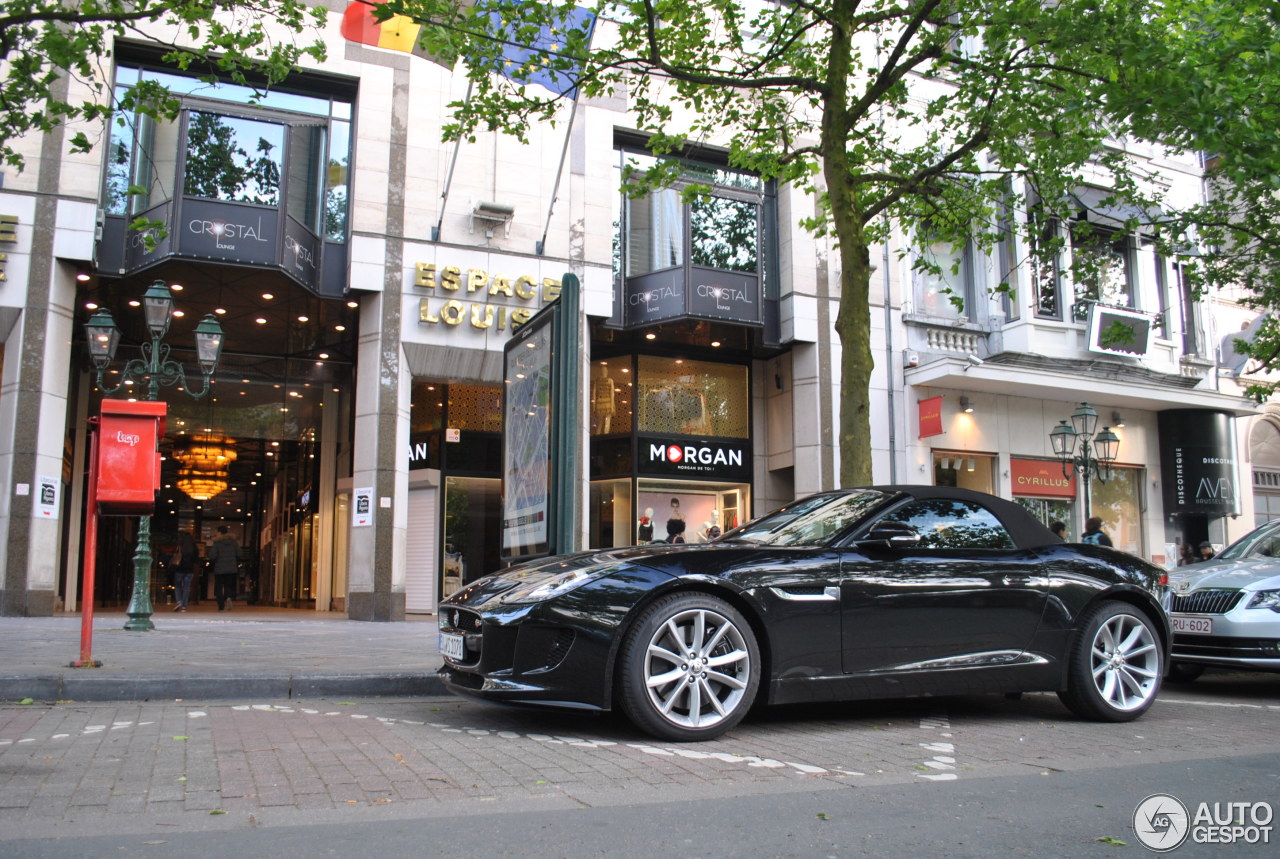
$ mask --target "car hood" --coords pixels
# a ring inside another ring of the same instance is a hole
[[[678,545],[658,546],[634,547],[591,551],[541,558],[519,564],[476,580],[450,595],[443,603],[458,605],[479,605],[518,586],[545,579],[575,570],[605,566],[624,566],[630,564],[642,564],[673,552],[688,552],[709,549],[714,544]]]
[[[1213,560],[1181,568],[1169,573],[1169,584],[1175,594],[1207,588],[1261,590],[1280,589],[1280,559],[1266,558],[1233,560]]]

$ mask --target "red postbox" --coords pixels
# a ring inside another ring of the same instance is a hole
[[[156,494],[160,486],[161,470],[159,440],[163,437],[167,405],[162,402],[136,402],[117,400],[103,400],[98,445],[97,500],[102,515],[151,515],[155,509]]]

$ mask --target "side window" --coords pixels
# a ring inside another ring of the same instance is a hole
[[[885,521],[907,526],[921,538],[917,548],[928,549],[1002,549],[1014,547],[1014,542],[1000,521],[987,509],[977,504],[955,500],[936,499],[915,501],[886,515]]]

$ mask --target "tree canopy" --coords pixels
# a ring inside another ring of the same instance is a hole
[[[474,89],[467,102],[455,104],[450,134],[466,136],[481,128],[522,135],[532,121],[554,117],[557,98],[541,88],[513,85],[553,69],[574,76],[584,94],[625,93],[633,116],[656,154],[676,153],[692,143],[725,147],[731,164],[811,192],[817,205],[803,226],[832,238],[839,255],[840,295],[836,327],[841,343],[840,480],[845,485],[870,483],[871,248],[895,230],[936,242],[973,242],[986,250],[1017,229],[1044,255],[1058,248],[1043,237],[1044,222],[1073,216],[1071,192],[1104,176],[1111,202],[1124,201],[1135,214],[1124,226],[1135,229],[1143,212],[1165,212],[1164,239],[1170,248],[1185,240],[1194,221],[1169,217],[1147,164],[1123,144],[1131,134],[1172,147],[1205,148],[1213,124],[1212,68],[1199,68],[1192,79],[1203,86],[1194,123],[1179,114],[1180,90],[1168,88],[1174,54],[1200,36],[1203,41],[1175,68],[1212,61],[1219,35],[1194,19],[1203,13],[1224,24],[1231,17],[1208,1],[1170,4],[1135,0],[809,0],[776,4],[765,0],[602,0],[592,6],[601,22],[594,40],[568,16],[575,4],[534,0],[479,0],[460,12],[454,0],[389,0],[377,14],[403,13],[423,23],[437,49],[446,44],[464,56]],[[513,67],[501,53],[504,43],[532,44],[536,31],[559,23],[560,37],[531,62]],[[629,180],[642,189],[673,181],[679,166],[659,163]],[[1078,277],[1102,280],[1102,255],[1078,254]],[[915,266],[938,268],[926,255]]]
[[[71,4],[58,0],[0,0],[0,160],[21,168],[24,160],[16,141],[28,134],[48,132],[65,123],[88,122],[71,136],[72,150],[85,151],[97,142],[89,129],[120,109],[158,116],[173,115],[178,105],[161,85],[148,81],[127,90],[124,104],[114,103],[110,96],[111,76],[103,60],[111,55],[118,39],[163,46],[165,62],[208,78],[269,86],[290,75],[303,55],[323,61],[326,49],[320,39],[305,40],[303,34],[325,22],[327,9],[299,0],[82,0]],[[283,26],[299,37],[282,41],[272,29]],[[69,84],[74,80],[87,87],[82,99]]]

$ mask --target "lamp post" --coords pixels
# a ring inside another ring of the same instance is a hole
[[[1082,478],[1085,519],[1091,515],[1090,485],[1091,476],[1104,484],[1111,476],[1111,466],[1117,457],[1120,438],[1107,426],[1097,433],[1098,413],[1083,401],[1071,416],[1070,421],[1062,420],[1050,431],[1049,435],[1054,453],[1060,460],[1064,477],[1070,477],[1072,473],[1080,474]],[[1075,451],[1079,443],[1079,453]]]
[[[147,380],[147,401],[157,401],[160,386],[172,386],[180,383],[187,394],[199,401],[209,392],[211,379],[219,361],[223,338],[222,328],[213,314],[206,314],[195,330],[197,358],[203,378],[203,388],[198,392],[192,391],[186,381],[185,370],[181,364],[169,358],[170,348],[163,340],[168,331],[172,317],[173,301],[171,290],[165,281],[157,280],[146,290],[142,302],[151,341],[140,344],[142,358],[129,359],[124,366],[120,383],[109,389],[104,383],[104,373],[113,360],[120,338],[120,332],[108,310],[98,310],[84,325],[92,362],[97,372],[97,386],[107,395],[116,394],[131,380]],[[153,557],[150,538],[151,515],[140,516],[137,545],[134,557],[134,581],[125,629],[139,631],[155,629],[151,617],[153,610],[150,595],[150,576]]]

